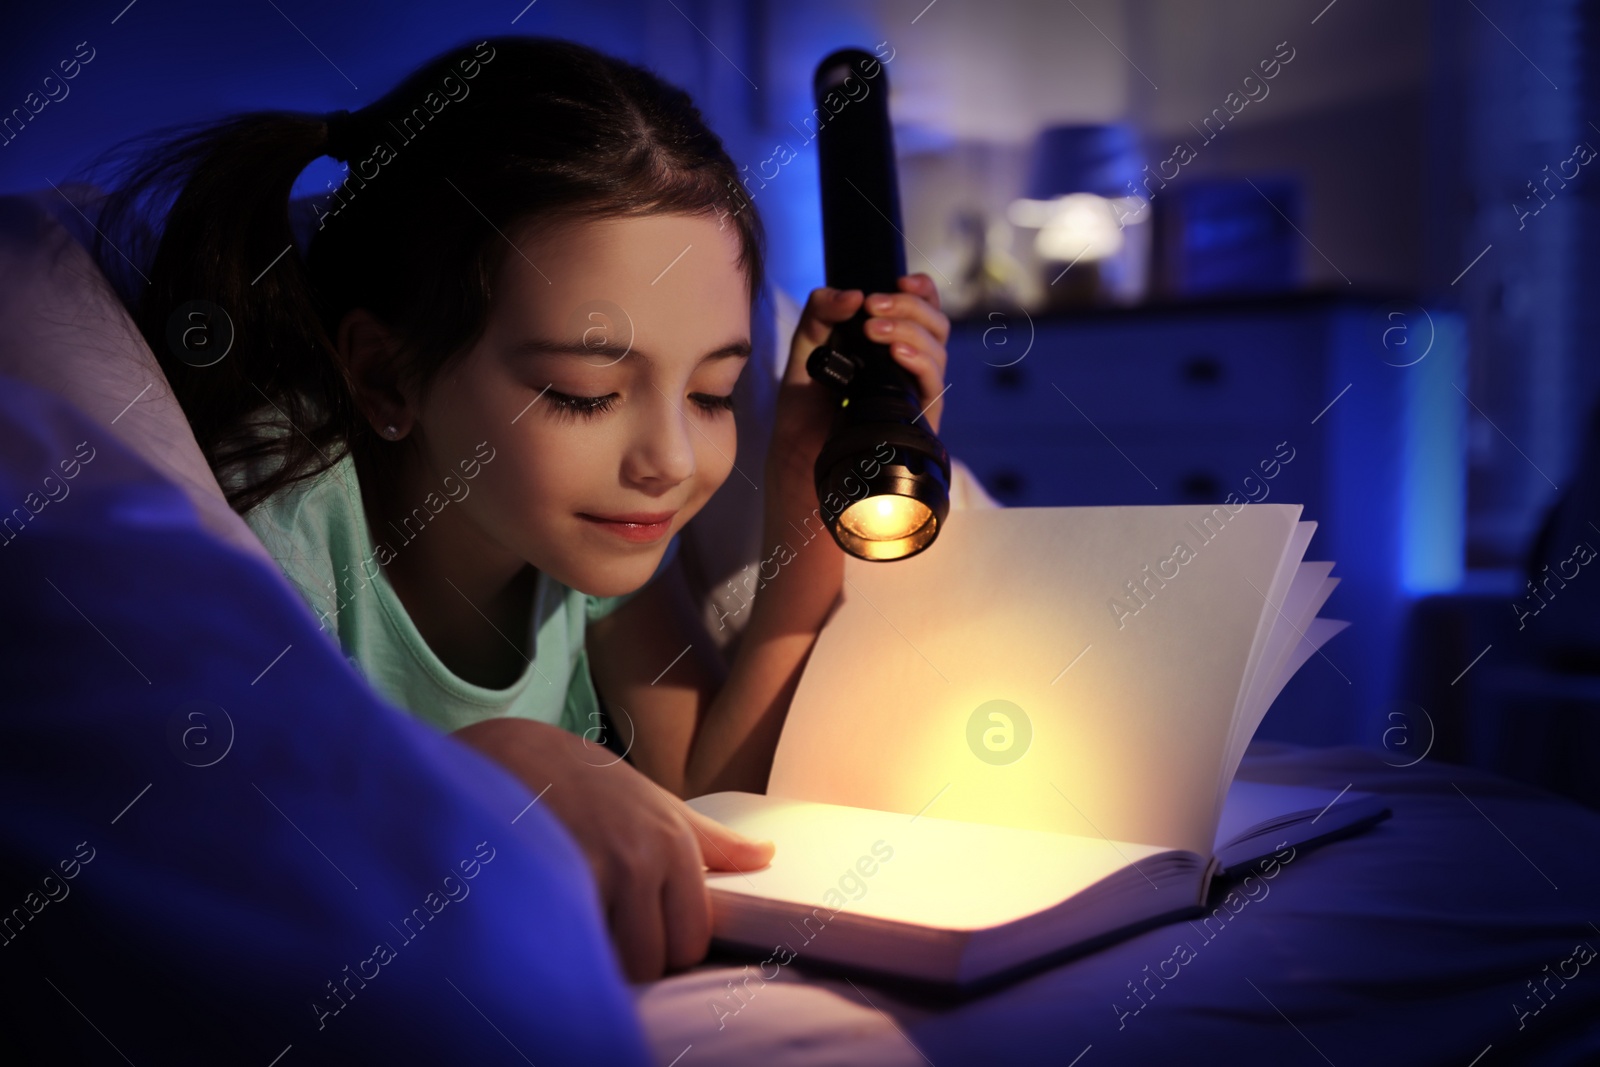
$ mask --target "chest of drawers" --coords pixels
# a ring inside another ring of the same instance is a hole
[[[1341,584],[1322,613],[1354,624],[1304,667],[1278,700],[1259,735],[1309,743],[1382,743],[1400,619],[1412,596],[1454,587],[1462,573],[1465,490],[1463,407],[1465,333],[1457,317],[1402,301],[1310,295],[1274,299],[1099,311],[1048,318],[997,312],[953,324],[941,437],[998,501],[1011,507],[1219,503],[1227,499],[1304,505],[1303,519],[1319,523],[1307,559],[1334,559]]]

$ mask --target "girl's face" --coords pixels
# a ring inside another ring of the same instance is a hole
[[[486,333],[462,360],[441,374],[420,401],[414,434],[430,475],[462,474],[462,461],[480,461],[458,513],[510,559],[526,561],[566,585],[599,597],[637,590],[654,572],[668,543],[731,474],[736,452],[735,420],[726,405],[750,352],[750,306],[736,233],[712,218],[676,214],[562,223],[543,232],[515,229],[494,287]],[[658,535],[597,520],[665,518]]]

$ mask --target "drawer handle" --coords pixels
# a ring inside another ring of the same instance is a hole
[[[1219,384],[1223,377],[1223,364],[1216,358],[1209,355],[1194,356],[1186,361],[1181,368],[1181,375],[1186,385],[1207,386]]]
[[[984,480],[991,493],[1002,500],[1013,500],[1021,498],[1025,494],[1027,480],[1021,472],[1013,468],[1002,468]]]
[[[1025,375],[1020,367],[1012,366],[992,368],[991,375],[991,384],[998,390],[1014,392],[1023,390],[1026,383]]]
[[[1203,471],[1193,471],[1183,476],[1180,482],[1180,490],[1186,498],[1202,501],[1216,501],[1221,495],[1221,480],[1211,473]]]

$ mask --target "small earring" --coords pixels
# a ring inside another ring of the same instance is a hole
[[[395,425],[391,424],[386,426],[383,432],[384,436],[392,440],[398,436],[398,429]]]

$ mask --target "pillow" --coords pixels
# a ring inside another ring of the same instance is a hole
[[[94,211],[99,192],[88,186],[69,186],[64,190],[0,197],[0,327],[0,374],[16,377],[65,397],[187,494],[207,529],[239,550],[266,560],[271,559],[247,525],[229,506],[155,357],[83,244],[95,232],[82,210]]]
[[[0,513],[14,520],[0,546],[1,749],[6,759],[0,782],[0,946],[8,957],[6,1041],[25,1053],[16,1062],[106,1061],[109,1045],[131,1062],[291,1063],[376,1062],[647,1062],[647,1050],[604,925],[586,860],[559,822],[499,766],[378,700],[324,638],[269,564],[232,550],[203,529],[192,500],[93,419],[47,390],[0,375]]]

